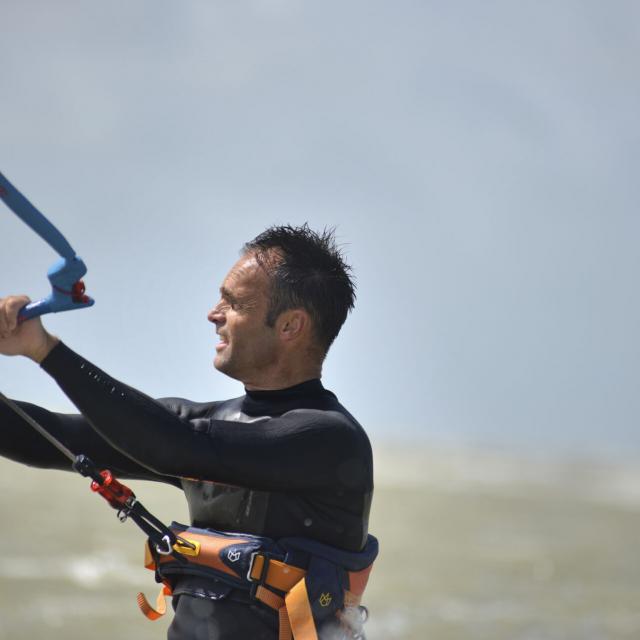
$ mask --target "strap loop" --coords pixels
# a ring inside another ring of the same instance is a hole
[[[145,595],[140,591],[137,595],[137,602],[140,609],[145,616],[150,620],[154,621],[166,614],[167,606],[165,596],[170,596],[172,592],[170,587],[164,584],[161,588],[156,600],[156,604],[155,608],[150,605]]]

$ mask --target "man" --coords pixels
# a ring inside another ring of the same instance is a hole
[[[271,227],[244,246],[241,257],[226,276],[220,288],[220,300],[207,316],[218,334],[214,367],[245,384],[245,396],[221,402],[198,403],[178,398],[155,400],[116,380],[74,352],[45,330],[38,318],[18,325],[17,314],[29,298],[13,295],[0,301],[0,354],[30,357],[52,376],[80,411],[80,415],[55,414],[25,402],[19,405],[73,452],[81,452],[121,476],[166,482],[184,489],[193,526],[265,536],[275,540],[296,535],[349,552],[359,552],[365,546],[373,487],[371,447],[364,430],[320,382],[323,359],[354,304],[354,283],[330,232],[316,233],[306,225]],[[245,592],[208,578],[185,575],[173,584],[175,616],[167,637],[171,640],[277,639],[279,617]],[[4,405],[0,405],[0,455],[34,466],[69,469],[69,461]]]

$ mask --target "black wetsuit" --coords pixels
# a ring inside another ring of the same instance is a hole
[[[198,403],[172,397],[157,401],[117,381],[61,343],[54,348],[40,366],[53,377],[83,415],[57,414],[24,402],[19,405],[74,452],[87,454],[101,467],[107,467],[122,477],[162,481],[184,489],[193,526],[261,535],[276,539],[286,536],[304,536],[351,551],[362,549],[368,532],[368,518],[373,488],[371,447],[363,429],[319,380],[311,380],[287,389],[275,391],[249,391],[242,397],[221,402]],[[213,583],[184,577],[175,587],[174,607],[177,611],[168,634],[170,640],[213,638],[217,640],[277,638],[277,615],[259,604],[249,603],[244,594]],[[70,469],[70,462],[7,407],[0,403],[0,455],[37,467]]]

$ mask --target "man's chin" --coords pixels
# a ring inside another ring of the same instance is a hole
[[[215,369],[220,372],[234,379],[239,379],[237,375],[235,375],[233,366],[228,359],[222,357],[219,353],[214,359],[213,364]]]

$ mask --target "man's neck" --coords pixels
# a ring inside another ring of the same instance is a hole
[[[309,366],[308,364],[302,367],[282,367],[279,371],[274,371],[248,379],[242,381],[246,389],[250,391],[269,390],[276,390],[289,388],[313,379],[320,379],[322,374],[322,369],[321,365],[315,366]]]

